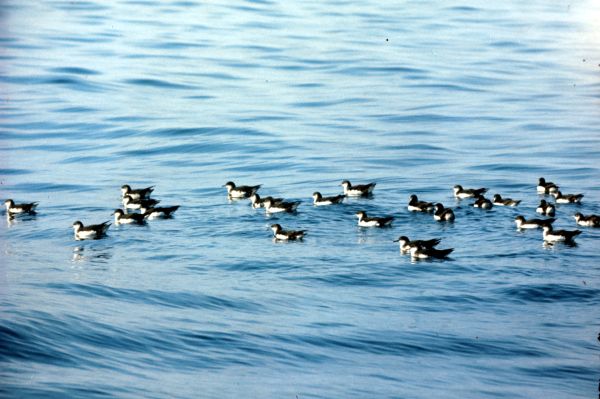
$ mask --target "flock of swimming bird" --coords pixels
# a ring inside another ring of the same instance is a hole
[[[148,220],[158,218],[171,218],[180,205],[158,207],[160,201],[150,197],[155,186],[137,189],[133,189],[128,185],[122,185],[121,192],[123,209],[117,209],[113,212],[115,224],[144,224]],[[517,229],[543,229],[543,241],[548,243],[563,242],[573,245],[575,236],[581,234],[581,230],[554,230],[552,226],[556,210],[556,206],[542,198],[535,212],[549,217],[545,219],[526,219],[520,215],[515,218]],[[229,200],[249,199],[253,208],[264,208],[267,214],[284,212],[295,213],[301,201],[287,201],[282,198],[267,197],[261,198],[258,192],[262,185],[248,186],[237,186],[231,181],[224,184]],[[449,256],[454,248],[440,249],[436,248],[442,239],[412,240],[405,236],[401,236],[393,242],[398,242],[402,253],[409,253],[415,259],[432,258],[444,259]],[[495,206],[518,206],[522,200],[515,200],[495,194],[492,200],[484,198],[488,188],[465,189],[460,185],[454,185],[454,197],[460,200],[474,198],[473,207],[488,210]],[[352,185],[347,179],[341,183],[343,194],[325,197],[315,191],[312,196],[314,206],[327,206],[340,204],[348,197],[372,197],[376,183]],[[409,197],[408,211],[432,213],[435,220],[441,222],[452,222],[456,219],[453,210],[440,203],[421,201],[414,194]],[[555,204],[580,204],[584,194],[563,194],[557,185],[540,177],[538,183],[536,193],[553,196]],[[99,224],[85,226],[80,220],[72,224],[76,240],[97,239],[104,237],[111,223],[107,221]],[[8,218],[35,214],[39,202],[15,204],[13,200],[8,199],[4,202]],[[372,217],[362,210],[355,213],[360,227],[389,227],[394,219],[393,216]],[[280,224],[271,224],[274,240],[281,241],[302,240],[307,230],[284,230]],[[600,215],[584,215],[578,212],[573,215],[577,225],[588,227],[600,227]]]

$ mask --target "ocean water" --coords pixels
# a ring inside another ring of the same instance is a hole
[[[583,228],[575,246],[544,246],[540,231],[516,231],[513,219],[519,214],[532,218],[541,197],[534,191],[538,176],[559,183],[566,193],[584,192],[583,204],[558,206],[556,228],[575,229],[574,212],[600,214],[600,26],[600,7],[593,1],[484,2],[332,1],[29,1],[4,0],[0,9],[0,198],[40,202],[38,215],[0,222],[0,396],[13,398],[519,398],[591,398],[599,394],[600,229]],[[161,205],[182,205],[172,220],[154,220],[143,226],[113,226],[103,240],[74,241],[71,223],[102,223],[120,206],[120,185],[153,186]],[[222,185],[230,179],[240,184],[263,184],[260,193],[303,201],[296,215],[268,215],[243,201],[228,202]],[[458,183],[523,200],[519,207],[481,211],[453,198],[452,186]],[[415,239],[442,238],[441,248],[456,248],[446,261],[411,261],[392,240],[403,234]],[[338,194],[343,178],[358,183],[377,181],[374,198],[349,200],[339,207],[312,207],[311,193]],[[409,194],[455,208],[456,223],[439,224],[430,215],[407,212]],[[373,215],[395,215],[391,229],[359,229],[354,213],[362,209]],[[268,225],[308,230],[304,242],[274,243]]]

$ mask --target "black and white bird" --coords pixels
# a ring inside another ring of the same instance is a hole
[[[549,194],[558,191],[559,187],[555,184],[552,182],[546,182],[545,178],[541,177],[538,179],[537,192],[540,194]]]
[[[591,214],[592,215],[584,215],[579,212],[578,212],[573,215],[573,216],[577,224],[581,226],[590,227],[600,227],[600,216]]]
[[[434,220],[439,221],[454,221],[455,219],[455,215],[452,209],[446,208],[441,203],[437,203],[434,208]]]
[[[123,199],[127,194],[135,200],[138,199],[149,199],[151,194],[154,190],[154,186],[138,189],[133,189],[128,185],[126,184],[121,187],[121,192]]]
[[[410,254],[413,259],[426,259],[430,258],[443,259],[447,258],[454,249],[452,248],[442,249],[430,248],[423,246],[414,246],[410,248]]]
[[[534,229],[541,228],[545,226],[550,226],[556,220],[555,218],[543,219],[532,219],[526,220],[523,216],[519,215],[520,216],[515,217],[515,222],[518,229]]]
[[[417,195],[411,194],[413,195],[410,195],[408,204],[407,208],[409,211],[418,212],[432,212],[434,209],[434,204],[430,202],[423,201],[419,201]]]
[[[581,230],[553,230],[552,225],[547,225],[543,227],[543,238],[545,242],[560,242],[573,243],[574,238],[578,235],[581,234]]]
[[[585,196],[582,194],[564,194],[559,190],[557,191],[552,193],[552,194],[555,198],[555,202],[558,204],[580,204],[582,199]]]
[[[493,203],[482,195],[477,195],[476,200],[472,205],[474,207],[488,210],[493,208]]]
[[[261,185],[249,186],[236,186],[234,182],[229,181],[223,186],[227,188],[228,195],[230,198],[235,199],[249,198],[254,194],[260,189]]]
[[[270,196],[264,197],[266,198],[261,198],[258,193],[256,193],[249,197],[249,198],[251,202],[251,206],[256,209],[265,207],[264,206],[265,200],[269,200],[273,203],[277,203],[285,200],[282,198],[275,198]]]
[[[358,219],[358,225],[361,227],[385,227],[390,226],[394,218],[393,216],[379,217],[368,217],[366,211],[359,211],[355,214]]]
[[[12,216],[20,214],[27,214],[32,215],[36,213],[35,210],[39,203],[38,202],[28,203],[15,204],[12,199],[8,199],[4,201],[4,203],[8,216]]]
[[[372,195],[373,190],[375,187],[376,183],[374,182],[366,184],[358,185],[352,185],[348,180],[344,180],[341,184],[343,187],[343,192],[346,196],[359,197],[366,197]]]
[[[134,199],[131,195],[127,194],[123,198],[122,202],[125,209],[130,209],[139,210],[156,206],[161,201],[154,199],[150,198],[146,199]]]
[[[272,232],[273,230],[274,239],[283,241],[302,240],[306,232],[305,230],[283,230],[280,224],[275,224],[271,225]]]
[[[399,243],[400,252],[404,253],[409,252],[411,248],[417,246],[429,248],[433,248],[440,243],[441,239],[437,238],[426,240],[411,240],[406,236],[401,236],[397,239],[393,241]]]
[[[172,217],[174,212],[178,210],[180,206],[178,204],[173,206],[157,207],[152,207],[147,209],[143,209],[142,212],[143,216],[148,219],[156,219],[158,218],[167,219]]]
[[[75,240],[94,239],[98,239],[103,237],[111,224],[108,221],[100,224],[84,226],[81,221],[77,221],[72,224],[74,230]]]
[[[504,198],[499,194],[495,194],[493,197],[493,203],[494,205],[503,206],[512,206],[510,207],[518,206],[521,202],[521,200],[514,200],[510,198]]]
[[[555,209],[556,209],[554,205],[549,203],[544,199],[543,198],[540,202],[540,203],[536,209],[536,212],[546,216],[554,216],[555,214]]]
[[[145,215],[138,213],[129,213],[131,214],[124,213],[124,211],[120,209],[116,209],[114,212],[115,222],[116,225],[121,224],[144,224],[145,220]]]
[[[475,197],[477,197],[486,193],[488,189],[487,188],[469,189],[465,189],[460,185],[458,184],[453,187],[455,197],[461,199]]]
[[[324,206],[337,204],[341,204],[346,197],[346,195],[342,195],[344,194],[333,196],[323,197],[320,192],[314,192],[312,196],[313,200],[313,204],[316,206]]]
[[[266,213],[277,213],[284,212],[291,213],[296,212],[297,208],[301,202],[299,201],[285,201],[275,202],[267,197],[264,202],[264,206]]]

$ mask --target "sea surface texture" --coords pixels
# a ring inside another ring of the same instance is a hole
[[[322,398],[590,398],[598,396],[600,311],[600,229],[576,226],[573,213],[600,214],[600,5],[593,1],[332,1],[210,0],[34,1],[4,0],[0,9],[0,199],[39,203],[38,215],[0,219],[0,396],[8,398]],[[560,185],[564,193],[585,193],[582,204],[557,206],[555,229],[582,229],[574,245],[544,245],[541,230],[516,231],[514,216],[535,217],[539,199],[555,200],[535,193],[541,176]],[[120,186],[127,183],[135,188],[153,185],[161,205],[182,205],[172,219],[152,220],[142,226],[115,226],[112,212],[121,206]],[[261,186],[260,194],[302,201],[296,214],[268,215],[245,200],[229,202],[223,185],[227,182]],[[480,210],[452,197],[455,183],[522,200],[518,207]],[[448,260],[413,261],[392,241],[402,234],[412,239],[442,238],[439,248],[455,248]],[[349,199],[340,206],[313,207],[311,193],[340,194],[344,178],[355,184],[377,182],[373,198]],[[410,194],[456,209],[455,223],[436,223],[431,216],[407,211]],[[106,239],[75,241],[71,224],[78,219],[85,224],[113,221]],[[395,215],[390,229],[358,228],[355,213],[361,209],[374,216]],[[273,242],[270,224],[308,231],[302,242]]]

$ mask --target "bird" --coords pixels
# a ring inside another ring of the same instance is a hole
[[[521,200],[515,200],[508,198],[502,198],[500,194],[495,194],[493,197],[493,203],[494,205],[503,206],[509,206],[513,207],[519,205],[521,202]]]
[[[422,259],[433,258],[442,259],[446,258],[453,252],[453,248],[442,249],[430,248],[423,246],[414,246],[409,249],[412,259]]]
[[[536,209],[536,212],[546,216],[554,216],[555,214],[555,209],[556,209],[554,205],[549,203],[544,199],[543,198],[540,202],[540,203]]]
[[[412,194],[409,198],[409,202],[407,207],[409,211],[418,212],[432,212],[434,209],[434,204],[429,202],[423,201],[419,201],[417,195]]]
[[[72,226],[74,230],[75,240],[94,239],[98,239],[103,237],[111,224],[111,223],[107,221],[100,224],[84,226],[81,221],[75,221]]]
[[[307,231],[303,230],[283,230],[280,224],[274,224],[270,226],[274,236],[274,240],[290,241],[295,240],[302,240]]]
[[[8,199],[3,202],[7,211],[7,215],[12,216],[18,214],[27,214],[32,215],[36,213],[35,210],[39,203],[37,202],[27,203],[15,204],[12,199]]]
[[[550,225],[556,220],[555,218],[543,219],[531,219],[527,220],[522,216],[520,215],[515,217],[515,222],[518,229],[534,229]]]
[[[259,194],[256,193],[252,195],[249,198],[251,202],[251,206],[256,209],[264,207],[264,203],[268,198],[271,202],[276,203],[284,201],[283,198],[274,198],[270,196],[263,198],[260,197]]]
[[[347,196],[343,194],[334,196],[323,197],[320,192],[314,192],[312,195],[313,200],[313,204],[316,206],[324,206],[328,205],[341,204],[346,197]]]
[[[544,241],[549,242],[560,242],[560,241],[568,243],[573,243],[574,238],[578,235],[581,234],[581,230],[553,230],[552,225],[545,225],[543,228],[543,237]]]
[[[160,203],[160,200],[150,198],[146,199],[135,199],[130,195],[128,194],[123,197],[123,205],[125,209],[134,209],[134,210],[153,207]]]
[[[540,177],[538,181],[537,190],[538,193],[543,194],[549,194],[558,191],[559,187],[555,184],[551,182],[546,182],[544,178]]]
[[[362,227],[384,227],[389,226],[394,219],[394,216],[380,217],[368,217],[366,211],[359,211],[355,214],[358,219],[358,225]]]
[[[455,197],[461,199],[473,197],[478,197],[476,196],[482,195],[487,192],[488,188],[469,189],[465,189],[460,185],[458,184],[453,187]]]
[[[133,189],[128,185],[126,184],[121,187],[121,192],[123,199],[127,195],[131,196],[133,200],[140,199],[148,199],[153,191],[155,186],[148,187],[139,189]]]
[[[573,203],[580,204],[582,199],[585,196],[582,194],[564,194],[559,190],[556,191],[551,194],[555,197],[555,202],[559,204],[566,204]]]
[[[434,208],[434,219],[437,221],[454,221],[455,219],[455,215],[452,209],[446,208],[441,203],[437,203]]]
[[[343,186],[343,190],[344,194],[348,196],[359,197],[366,197],[372,195],[372,192],[376,184],[375,182],[359,185],[352,185],[348,180],[344,180],[341,184]]]
[[[415,246],[419,246],[428,248],[432,248],[440,243],[441,239],[437,238],[426,240],[411,240],[406,236],[400,236],[399,238],[393,241],[399,243],[399,246],[402,253],[409,252],[411,248]]]
[[[296,211],[298,206],[302,202],[298,201],[287,201],[275,202],[267,197],[264,202],[264,206],[266,213],[276,213],[285,212],[292,213]]]
[[[142,224],[145,222],[145,218],[144,214],[138,213],[134,213],[128,214],[124,213],[124,211],[120,209],[116,209],[113,213],[115,218],[115,224]]]
[[[180,206],[178,204],[173,206],[159,207],[153,207],[146,209],[142,209],[142,213],[146,219],[164,218],[163,219],[171,218],[174,212],[178,210]]]
[[[477,195],[476,200],[472,205],[474,207],[488,210],[493,208],[493,203],[482,195]]]
[[[236,186],[234,182],[229,181],[223,186],[227,188],[228,195],[230,198],[237,199],[248,198],[257,192],[262,185],[248,186]]]
[[[573,215],[573,216],[577,224],[581,226],[590,227],[600,227],[600,216],[591,214],[592,215],[584,215],[579,212],[578,212]]]

